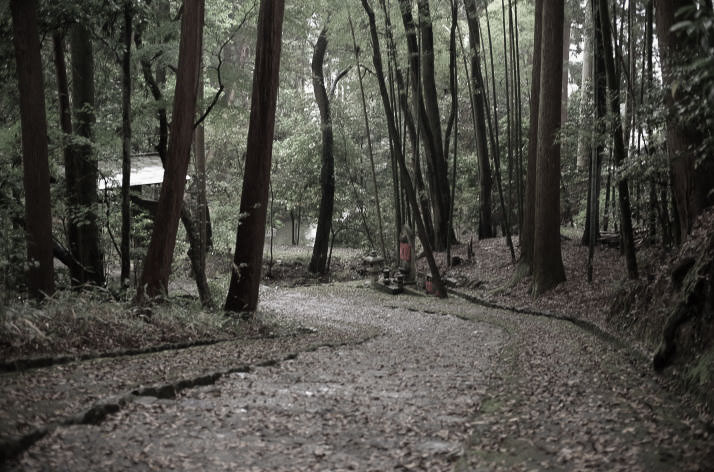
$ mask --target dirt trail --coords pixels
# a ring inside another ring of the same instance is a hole
[[[78,425],[59,428],[37,443],[10,466],[16,470],[169,470],[550,470],[711,470],[714,463],[714,431],[708,418],[698,414],[685,397],[673,397],[649,376],[638,374],[642,367],[609,344],[566,322],[485,309],[454,298],[447,300],[379,295],[356,284],[269,291],[263,305],[290,321],[337,335],[345,344],[303,352],[288,360],[224,376],[210,385],[187,389],[171,400],[143,395],[97,425]],[[172,365],[171,359],[164,359],[166,369]]]

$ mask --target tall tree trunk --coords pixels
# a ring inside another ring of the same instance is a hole
[[[501,0],[502,14],[503,50],[504,72],[504,78],[506,102],[506,124],[507,146],[507,162],[508,184],[508,206],[503,215],[504,221],[510,220],[509,216],[513,207],[513,142],[512,125],[511,102],[512,98],[511,93],[511,85],[509,69],[510,55],[508,51],[508,42],[507,44],[508,33],[506,27],[506,12],[504,0]]]
[[[208,216],[209,212],[207,198],[206,183],[206,158],[205,135],[205,128],[202,121],[194,130],[194,150],[196,181],[196,212],[198,243],[198,249],[197,260],[200,266],[201,272],[205,272],[206,262],[206,257],[209,249],[208,232]],[[198,104],[202,107],[204,99],[204,85],[203,64],[199,70],[198,93],[197,100]],[[201,115],[200,108],[197,115]]]
[[[607,0],[599,0],[599,10],[602,33],[601,38],[604,48],[604,58],[607,81],[610,94],[610,111],[612,115],[612,131],[614,140],[613,151],[614,164],[618,168],[622,166],[626,158],[622,121],[620,112],[619,84],[615,74],[615,58],[611,41],[610,23]],[[628,179],[621,177],[618,182],[618,195],[620,212],[621,230],[628,274],[631,279],[636,279],[638,275],[637,264],[634,243],[628,183]]]
[[[327,37],[327,27],[321,31],[316,44],[311,64],[314,96],[319,109],[322,138],[320,183],[321,189],[321,196],[315,242],[308,270],[313,273],[320,274],[326,273],[329,246],[334,204],[335,180],[334,173],[333,134],[331,114],[329,100],[325,86],[323,67],[328,42]]]
[[[428,0],[418,0],[419,26],[421,41],[421,67],[422,89],[426,111],[427,124],[431,130],[434,141],[435,152],[432,156],[435,187],[432,192],[432,198],[436,204],[434,210],[435,250],[446,250],[447,239],[453,236],[450,231],[449,222],[450,209],[448,171],[448,158],[444,153],[444,143],[441,125],[441,116],[438,103],[438,97],[435,76],[435,56],[431,14]]]
[[[75,162],[73,166],[75,173],[68,183],[73,216],[70,220],[70,249],[73,256],[79,263],[80,271],[70,274],[74,284],[92,283],[98,285],[104,285],[104,270],[97,218],[97,189],[98,170],[96,156],[93,150],[93,127],[95,120],[94,110],[95,102],[93,45],[90,33],[83,25],[79,24],[73,27],[71,34],[72,72],[72,90],[75,119],[75,133],[82,138],[82,143],[76,145],[74,152]]]
[[[607,169],[608,169],[606,182],[603,221],[603,231],[608,231],[609,226],[609,222],[611,211],[611,194],[615,192],[612,189],[612,153],[611,149],[608,158],[608,164]]]
[[[402,145],[402,153],[405,154],[406,144],[406,128],[408,124],[406,118],[407,104],[406,108],[402,107],[404,117],[403,124],[404,131],[402,135],[402,139],[400,143],[393,143],[390,134],[390,161],[392,173],[395,226],[394,253],[397,260],[399,257],[399,235],[402,227],[409,218],[409,210],[402,200],[402,196],[403,192],[400,183],[404,176],[400,176],[401,171],[394,152],[393,147],[398,145]],[[403,101],[406,106],[407,100],[408,90],[404,83],[402,74],[397,65],[396,54],[396,46],[393,38],[391,21],[385,0],[380,0],[380,5],[384,13],[385,19],[385,34],[387,38],[388,60],[388,69],[391,75],[393,69],[393,74],[397,81],[396,100],[401,104]],[[433,238],[433,228],[430,233],[430,238]],[[395,112],[400,108],[394,104]],[[426,222],[426,217],[431,215],[424,214]],[[392,96],[392,103],[394,103],[394,98]]]
[[[533,293],[539,295],[551,289],[566,279],[561,254],[560,231],[560,145],[556,135],[560,126],[562,90],[561,86],[563,62],[562,53],[564,15],[564,0],[550,0],[543,3],[542,17],[541,60],[538,127],[535,199],[535,215],[533,253]]]
[[[604,153],[603,141],[591,139],[590,179],[588,192],[589,196],[587,216],[585,226],[586,230],[583,237],[584,243],[587,235],[587,243],[589,248],[588,267],[588,279],[591,283],[593,279],[593,261],[595,248],[599,234],[600,199],[602,162]],[[607,112],[607,87],[602,36],[603,32],[598,11],[599,5],[592,1],[589,6],[593,25],[595,60],[593,61],[594,73],[593,77],[596,126],[595,135],[600,136],[604,135],[602,124]]]
[[[58,91],[59,113],[60,125],[63,135],[62,141],[65,172],[67,218],[69,222],[68,227],[68,238],[70,242],[76,241],[76,226],[72,224],[75,202],[73,180],[77,172],[75,166],[74,146],[71,141],[73,133],[68,81],[65,56],[64,36],[56,32],[53,36],[53,51]],[[66,267],[70,267],[70,273],[81,273],[82,268],[70,250],[66,256],[73,261]]]
[[[276,108],[279,80],[282,28],[285,4],[283,0],[261,0],[258,25],[250,120],[247,145],[247,153],[240,210],[241,218],[236,238],[236,247],[230,286],[225,305],[225,311],[253,311],[257,308],[265,232]]]
[[[199,74],[204,14],[204,0],[187,0],[184,5],[179,48],[179,60],[166,167],[157,208],[156,219],[138,288],[137,297],[138,301],[144,301],[146,297],[156,297],[166,294],[185,188],[186,177],[190,158]]]
[[[121,272],[120,276],[122,289],[128,287],[131,275],[131,256],[130,252],[131,230],[131,213],[130,190],[132,132],[131,127],[131,53],[133,8],[131,0],[127,0],[124,4],[123,51],[121,64],[122,70],[122,181],[121,196],[122,200],[121,215],[122,220],[121,229]]]
[[[37,6],[35,0],[11,0],[10,4],[13,26],[15,53],[20,103],[23,161],[23,182],[25,194],[25,222],[28,269],[28,287],[31,295],[39,299],[54,292],[53,252],[47,129],[40,43],[37,22]]]
[[[562,83],[561,124],[565,124],[568,118],[568,88],[570,47],[572,19],[570,13],[566,13],[565,18],[563,32],[563,41],[562,58],[563,62]]]
[[[426,190],[426,186],[422,175],[420,157],[418,136],[416,126],[413,121],[413,117],[408,105],[407,91],[405,90],[403,77],[401,71],[397,70],[396,76],[397,80],[398,88],[404,92],[400,94],[399,99],[405,122],[406,130],[410,140],[413,158],[414,182],[415,190],[419,201],[426,232],[430,241],[433,241],[434,235],[434,229],[430,211],[430,204]],[[403,175],[402,178],[407,178]]]
[[[694,222],[699,214],[708,204],[708,193],[714,186],[714,165],[706,160],[698,166],[696,164],[697,156],[694,149],[703,139],[697,128],[685,125],[678,109],[678,103],[682,98],[682,87],[677,86],[677,69],[682,66],[684,56],[693,57],[691,52],[700,47],[691,43],[683,30],[672,32],[671,28],[680,20],[675,16],[681,8],[695,5],[695,0],[655,0],[657,31],[659,42],[663,76],[665,104],[668,110],[667,119],[667,145],[672,175],[674,197],[679,220],[680,233],[679,238],[683,241],[691,230]]]
[[[457,162],[458,158],[458,114],[459,110],[458,103],[458,76],[457,61],[456,38],[458,19],[458,6],[455,0],[450,0],[451,6],[451,22],[450,35],[449,84],[451,99],[451,109],[449,121],[449,129],[445,134],[445,147],[444,154],[448,159],[449,151],[449,144],[452,128],[454,137],[453,148],[453,160],[451,184],[451,194],[449,200],[449,228],[452,233],[454,230],[454,207],[456,192]],[[447,264],[450,268],[452,264],[452,238],[447,238]]]
[[[395,68],[395,76],[397,83],[399,107],[404,117],[404,145],[401,149],[404,156],[406,152],[406,139],[408,134],[412,149],[412,165],[414,172],[414,181],[415,191],[421,207],[421,215],[428,239],[433,242],[435,238],[434,224],[431,215],[431,206],[422,172],[422,168],[420,156],[419,129],[429,130],[424,124],[423,115],[423,100],[421,96],[421,91],[419,74],[414,74],[413,68],[418,69],[419,60],[412,62],[413,58],[410,59],[410,75],[413,82],[414,94],[414,108],[418,124],[415,124],[408,102],[409,88],[397,63],[396,48],[392,32],[392,26],[385,0],[379,0],[385,16],[385,33],[387,38],[391,61],[389,66]],[[408,174],[403,173],[392,149],[392,159],[396,165],[401,183],[410,178]],[[400,205],[404,208],[403,219],[412,227],[412,215],[407,208],[409,201],[407,197],[405,205]],[[413,47],[418,53],[418,49],[415,39]],[[416,33],[411,23],[414,39]],[[397,234],[402,229],[398,227]],[[397,108],[397,104],[393,104],[394,108]],[[427,141],[425,148],[429,145]]]
[[[522,231],[520,237],[520,261],[517,275],[521,276],[530,275],[533,270],[534,240],[535,222],[536,168],[537,159],[540,94],[542,31],[542,24],[543,0],[536,0],[535,7],[533,60],[530,101],[530,120],[528,148],[524,215]]]
[[[605,69],[602,35],[598,10],[600,5],[596,1],[589,3],[592,22],[592,34],[595,41],[591,38],[593,56],[591,65],[593,74],[590,78],[592,85],[594,111],[593,120],[594,125],[590,131],[592,137],[588,140],[590,144],[588,202],[586,213],[586,218],[581,244],[589,246],[596,240],[599,233],[600,207],[599,202],[601,183],[601,172],[604,153],[604,144],[603,139],[595,138],[605,136],[605,131],[602,127],[603,120],[605,120],[607,112],[607,85]],[[606,198],[606,208],[609,201],[609,188]],[[592,228],[593,223],[598,229]],[[592,235],[595,231],[594,240]]]
[[[417,40],[417,30],[412,13],[412,0],[399,0],[399,4],[406,35],[411,81],[414,87],[415,112],[418,132],[424,139],[429,186],[433,211],[433,219],[435,231],[433,245],[436,250],[441,250],[445,249],[446,238],[440,240],[439,227],[448,228],[448,212],[445,205],[448,198],[446,164],[441,143],[441,135],[437,140],[429,120],[425,96],[426,92],[422,84],[424,75],[421,71],[422,51]]]
[[[515,260],[515,252],[512,240],[509,216],[505,201],[503,186],[501,175],[501,167],[499,137],[498,114],[498,99],[496,90],[495,73],[493,50],[493,44],[490,25],[489,15],[487,13],[486,20],[489,49],[491,79],[493,95],[493,109],[494,115],[492,121],[488,101],[488,89],[486,81],[484,81],[486,96],[485,95],[486,118],[489,134],[489,140],[493,157],[494,170],[501,209],[503,217],[501,220],[502,228],[502,233],[505,234],[508,247],[510,251],[512,260]],[[492,235],[495,236],[495,232],[492,228]],[[482,49],[486,49],[481,41]],[[479,30],[480,32],[480,26],[478,22]]]
[[[373,51],[373,61],[388,125],[389,134],[394,137],[398,135],[387,87],[385,82],[378,36],[374,12],[367,0],[361,0],[362,5],[369,18],[370,32]],[[408,198],[413,209],[416,226],[432,276],[434,287],[439,296],[443,298],[448,297],[441,279],[438,267],[434,258],[422,219],[419,210],[416,195],[410,179],[406,178],[403,183]],[[404,156],[399,146],[395,146],[394,150],[403,175],[409,175]]]
[[[592,115],[590,112],[592,99],[593,55],[593,43],[592,39],[591,22],[585,21],[585,33],[582,74],[580,90],[580,121],[581,125],[578,135],[578,143],[576,161],[576,168],[580,171],[584,170],[590,160],[591,154],[591,147],[588,143],[592,140],[591,135],[586,125]],[[587,16],[591,16],[592,4],[592,0],[587,0]]]
[[[515,46],[513,55],[514,73],[514,103],[515,137],[516,165],[517,179],[516,186],[518,201],[518,221],[519,233],[522,226],[524,207],[524,189],[523,180],[524,176],[523,167],[523,140],[522,131],[523,127],[522,98],[521,75],[521,65],[520,61],[521,55],[520,49],[517,0],[513,4],[513,13],[514,19],[512,22],[511,33],[515,40]],[[513,262],[516,262],[514,250],[511,250]],[[511,0],[509,0],[509,7],[510,9]]]
[[[486,116],[485,85],[481,69],[479,28],[478,21],[478,14],[475,0],[463,0],[467,16],[467,22],[469,30],[469,43],[471,54],[471,82],[473,86],[475,130],[476,146],[479,169],[479,220],[478,231],[479,239],[494,237],[491,211],[492,205],[491,197],[492,193],[492,180],[488,149],[487,145],[488,141],[486,125]]]

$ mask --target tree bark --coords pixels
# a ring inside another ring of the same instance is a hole
[[[41,51],[37,22],[37,6],[35,0],[11,0],[10,5],[13,25],[14,41],[20,103],[23,161],[23,182],[25,194],[25,204],[26,238],[28,266],[28,287],[32,297],[40,299],[54,292],[53,252],[47,129]]]
[[[123,40],[124,49],[122,57],[122,176],[121,198],[122,200],[121,213],[122,222],[121,227],[121,286],[125,288],[129,286],[131,271],[130,245],[131,237],[131,213],[130,190],[132,130],[131,129],[131,54],[133,9],[131,1],[125,1],[124,8],[124,17]]]
[[[199,249],[198,261],[203,271],[205,271],[206,259],[209,247],[208,233],[209,211],[207,199],[206,183],[206,157],[205,134],[204,122],[202,121],[194,128],[194,151],[196,178],[196,214]],[[203,63],[199,71],[198,93],[197,102],[202,106],[204,98],[204,88]],[[201,114],[200,110],[197,115]]]
[[[73,283],[79,285],[90,283],[102,286],[105,281],[102,255],[97,218],[97,186],[98,172],[97,161],[92,147],[93,135],[95,97],[94,80],[94,62],[92,41],[90,33],[82,24],[73,26],[70,43],[72,56],[72,91],[75,120],[75,132],[83,141],[76,145],[73,154],[75,161],[73,167],[75,173],[67,182],[73,216],[69,219],[70,249],[81,268],[80,272],[71,274]]]
[[[564,22],[563,35],[563,39],[562,58],[563,62],[562,83],[561,85],[562,89],[561,116],[561,124],[565,124],[568,118],[568,84],[569,72],[568,74],[571,34],[572,19],[570,14],[566,13]]]
[[[591,25],[590,26],[586,20],[585,25],[585,35],[583,57],[583,64],[580,91],[580,120],[581,124],[578,136],[578,142],[576,162],[576,168],[580,171],[586,169],[587,164],[590,160],[591,152],[591,147],[588,143],[592,140],[588,133],[586,123],[592,115],[589,111],[591,107],[589,106],[592,102],[593,51],[592,33],[590,29]],[[587,0],[587,15],[591,17],[592,4],[592,0]]]
[[[396,76],[398,87],[400,91],[399,98],[401,108],[404,116],[406,132],[409,136],[413,155],[414,185],[420,205],[422,217],[424,222],[426,233],[431,242],[434,238],[434,230],[430,212],[430,204],[426,190],[426,186],[422,175],[418,139],[416,127],[414,123],[412,115],[408,105],[407,93],[401,71],[397,70]]]
[[[334,174],[334,156],[333,149],[334,141],[330,105],[324,82],[323,64],[328,43],[327,36],[327,28],[323,28],[317,40],[311,64],[314,96],[319,109],[322,138],[320,183],[321,189],[321,196],[315,242],[313,248],[312,256],[308,269],[311,273],[322,274],[326,273],[327,262],[334,205],[335,179]]]
[[[542,16],[541,63],[537,147],[533,260],[533,291],[536,296],[546,292],[565,280],[565,274],[561,255],[560,236],[560,144],[556,136],[560,126],[562,90],[561,86],[563,62],[562,55],[564,12],[564,0],[550,0],[543,3]]]
[[[464,0],[469,32],[469,44],[471,52],[471,71],[474,101],[474,111],[476,146],[479,170],[479,215],[478,234],[479,240],[494,237],[491,211],[492,205],[492,178],[487,145],[488,141],[486,125],[486,118],[485,85],[481,70],[479,29],[477,8],[475,0]]]
[[[205,267],[200,260],[200,244],[198,230],[195,225],[187,206],[184,204],[181,208],[180,219],[184,227],[189,244],[188,254],[193,274],[196,281],[197,288],[202,306],[206,308],[213,308],[213,302],[205,271]],[[149,213],[154,221],[156,220],[156,210],[158,206],[158,201],[144,199],[136,195],[132,195],[130,200],[138,207]]]
[[[491,119],[490,108],[488,102],[488,89],[486,79],[484,82],[486,118],[494,164],[494,170],[501,209],[504,217],[501,219],[502,225],[502,232],[506,237],[506,241],[510,251],[512,260],[515,260],[515,252],[511,234],[510,224],[506,205],[504,195],[503,185],[501,175],[501,167],[499,137],[497,96],[496,89],[493,47],[489,16],[485,14],[488,35],[491,79],[493,94],[493,120]],[[491,233],[494,237],[496,235],[492,225]],[[481,41],[482,49],[485,48],[483,41]],[[480,26],[477,21],[477,25],[480,32]],[[479,34],[479,38],[483,35]]]
[[[427,123],[432,133],[436,152],[432,157],[435,187],[432,196],[435,203],[434,210],[435,250],[445,250],[448,238],[452,237],[449,224],[450,208],[448,172],[448,157],[443,153],[444,148],[443,137],[435,76],[435,58],[432,19],[428,0],[418,0],[419,28],[421,39],[421,67],[422,89],[426,111]]]
[[[165,295],[167,290],[176,237],[185,188],[185,183],[190,157],[198,85],[204,14],[204,0],[187,0],[184,5],[179,48],[179,60],[170,137],[167,155],[167,164],[159,198],[156,219],[145,261],[137,293],[138,301]]]
[[[518,271],[521,276],[532,275],[533,267],[535,220],[536,171],[538,139],[541,70],[542,24],[543,0],[536,0],[535,7],[534,42],[530,102],[530,120],[525,199],[523,226],[520,238],[520,259]]]
[[[272,161],[272,148],[279,80],[282,28],[285,4],[283,0],[261,0],[258,22],[254,75],[244,177],[240,210],[241,217],[236,238],[236,246],[230,285],[225,304],[225,311],[253,311],[257,308],[261,273],[271,165]]]
[[[588,192],[589,197],[583,242],[587,243],[589,249],[588,262],[588,281],[593,282],[593,263],[595,247],[598,240],[599,230],[601,178],[602,163],[604,152],[604,146],[602,140],[591,140],[590,149],[590,178]],[[603,33],[600,16],[598,12],[599,5],[593,2],[589,5],[593,24],[595,41],[593,67],[594,73],[593,77],[595,113],[596,123],[595,134],[601,137],[604,133],[601,125],[606,115],[607,109],[606,98],[607,90],[603,43],[602,38]]]
[[[594,120],[588,147],[590,155],[588,159],[589,164],[588,199],[588,205],[586,209],[586,219],[581,244],[590,246],[596,242],[599,234],[600,210],[599,202],[601,186],[601,174],[604,151],[604,144],[602,139],[594,139],[604,135],[605,131],[602,127],[602,123],[607,113],[607,87],[601,26],[598,10],[600,5],[596,2],[589,3],[593,30],[594,44],[592,44],[592,75],[589,80],[592,84],[593,104],[595,109]],[[609,192],[606,201],[606,206],[609,201]]]
[[[607,0],[599,0],[600,25],[602,30],[601,39],[603,43],[604,61],[607,82],[610,95],[610,111],[612,115],[613,155],[615,165],[618,169],[623,165],[626,158],[622,121],[620,111],[619,83],[616,77],[615,64],[615,58],[611,41],[610,21]],[[620,211],[621,230],[628,275],[630,279],[636,279],[638,275],[637,263],[634,244],[628,181],[628,178],[620,178],[617,185]]]
[[[63,134],[62,140],[65,174],[66,196],[65,194],[68,225],[68,238],[70,242],[76,241],[76,226],[72,223],[75,203],[73,179],[77,172],[75,168],[76,159],[74,155],[74,147],[71,141],[73,133],[68,81],[66,65],[63,35],[58,32],[53,35],[53,51],[58,92],[60,126]],[[72,251],[65,251],[67,258],[72,259],[72,264],[65,264],[70,270],[70,274],[81,274],[82,268]]]
[[[424,139],[429,186],[433,214],[434,232],[433,246],[437,250],[443,250],[446,246],[446,235],[448,231],[448,185],[446,165],[446,161],[443,155],[443,148],[439,124],[439,137],[435,136],[435,129],[429,124],[434,118],[432,109],[430,118],[426,102],[427,90],[422,82],[428,73],[433,73],[433,67],[427,66],[425,72],[422,66],[422,51],[417,40],[417,30],[412,13],[412,0],[399,0],[399,5],[405,30],[409,60],[411,81],[414,86],[414,105],[417,124],[417,128]],[[420,11],[423,15],[422,0],[419,1]],[[429,46],[423,44],[423,50],[428,50]],[[433,43],[431,48],[433,56]]]

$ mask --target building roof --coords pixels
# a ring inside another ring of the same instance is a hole
[[[130,187],[146,185],[161,184],[163,181],[164,170],[159,155],[142,155],[132,156],[131,162]],[[121,169],[117,169],[114,163],[107,165],[106,161],[104,166],[100,162],[100,175],[98,183],[99,190],[121,188],[123,175]],[[191,178],[187,175],[187,180]]]

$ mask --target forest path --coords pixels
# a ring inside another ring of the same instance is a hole
[[[711,470],[714,460],[711,425],[682,401],[665,392],[635,359],[627,359],[626,353],[566,322],[482,308],[452,297],[446,301],[431,298],[389,297],[355,284],[266,291],[263,306],[287,319],[329,334],[339,342],[314,350],[315,339],[293,349],[297,356],[273,355],[274,363],[224,375],[211,384],[183,390],[174,398],[136,397],[99,424],[59,427],[28,450],[13,467],[22,470],[64,469],[146,470],[452,470]],[[222,356],[209,348],[196,348],[189,357]],[[163,363],[163,369],[175,369],[173,358],[149,358]],[[232,360],[216,357],[223,370]]]

